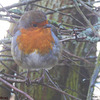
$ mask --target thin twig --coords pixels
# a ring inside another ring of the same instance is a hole
[[[26,93],[21,90],[20,90],[12,85],[8,82],[4,80],[4,79],[0,77],[0,81],[2,82],[11,88],[20,93],[26,97],[30,100],[35,100],[31,97]]]
[[[20,19],[20,16],[12,14],[9,15],[13,18]],[[0,14],[0,18],[5,17],[10,17],[8,15],[4,15]]]
[[[25,83],[27,81],[24,79],[16,79],[9,77],[5,76],[1,76],[1,78],[2,78],[9,82],[13,82],[14,84],[14,82],[17,83]],[[33,81],[32,80],[32,82],[33,82]]]
[[[78,0],[76,0],[80,3],[87,9],[91,12],[98,16],[99,18],[100,16],[100,14],[92,9],[92,8],[86,5],[84,1]]]
[[[12,22],[16,23],[16,22],[12,17],[8,11],[8,10],[4,8],[6,7],[4,7],[0,4],[3,9],[7,12],[7,14],[10,18]]]
[[[88,91],[87,98],[86,100],[92,100],[93,93],[94,89],[94,86],[96,82],[96,80],[100,71],[100,53],[99,53],[96,64],[96,66],[93,73],[91,78],[89,87]]]
[[[52,79],[49,73],[45,68],[44,70],[50,82],[58,89],[63,90],[58,86],[56,85]],[[63,96],[64,100],[66,100],[66,97],[63,93]]]
[[[39,84],[50,88],[57,91],[70,97],[76,100],[83,100],[79,98],[76,98],[76,97],[69,94],[64,91],[61,90],[51,86],[43,83]]]
[[[12,79],[11,78],[15,79],[13,78],[19,79],[17,78],[21,79],[25,78],[25,77],[18,75],[19,76],[15,75],[17,76],[9,74],[8,74],[1,72],[0,72],[3,76],[4,75],[3,77],[6,81],[7,80],[10,81],[6,78]],[[11,81],[14,82],[14,80]],[[15,73],[17,74],[16,71]],[[4,78],[4,76],[6,77]]]
[[[10,42],[11,44],[11,38],[3,38],[5,39],[0,39],[0,44],[2,44],[2,42],[6,43]]]
[[[33,0],[29,1],[18,3],[8,6],[7,6],[3,8],[0,8],[0,11],[6,11],[3,9],[5,8],[6,9],[8,10],[12,8],[22,6],[28,4],[35,3],[33,2],[42,1],[40,0]]]
[[[0,58],[1,56],[6,57],[13,57],[10,55],[2,55],[1,53]]]
[[[99,38],[99,36],[94,28],[90,22],[83,13],[79,7],[77,1],[75,0],[73,0],[75,4],[77,10],[81,15],[89,26],[90,26],[92,30],[96,37],[97,35]]]
[[[66,42],[72,40],[76,40],[76,38],[74,37],[69,37],[65,38],[59,41],[62,42]],[[79,37],[77,41],[80,42],[86,42],[89,41],[84,39],[86,39],[86,35],[85,37]],[[81,40],[80,41],[80,39],[81,39]]]
[[[89,61],[81,57],[75,55],[65,50],[63,50],[63,52],[71,56],[79,59],[87,63],[87,64],[91,64]]]
[[[0,20],[9,21],[7,22],[14,23],[11,19],[7,18],[0,18]]]
[[[0,58],[0,61],[14,61],[13,58]]]
[[[10,51],[12,50],[8,48],[6,49],[0,50],[0,52],[3,52]]]
[[[16,71],[12,69],[5,64],[1,61],[0,62],[1,64],[8,69],[13,72],[16,73]]]
[[[81,99],[77,98],[65,92],[66,92],[52,86],[51,86],[44,83],[38,83],[38,82],[36,82],[36,80],[33,80],[31,81],[32,83],[40,85],[45,86],[57,91],[57,92],[59,92],[63,94],[66,95],[76,100],[81,100]],[[6,81],[7,83],[5,83],[16,91],[17,91],[16,89],[13,88],[17,88],[13,86],[10,86],[7,81],[10,81],[11,82],[25,83],[26,82],[26,80],[22,80],[22,79],[13,79],[13,78],[8,78],[3,76],[4,79],[6,79],[3,81],[8,80]],[[4,80],[2,78],[0,78],[0,81]],[[18,89],[18,92],[20,92],[21,93],[20,90]],[[23,95],[27,93],[24,92],[24,94],[22,93]],[[22,91],[23,92],[23,91]],[[31,99],[30,99],[31,100]],[[33,100],[33,99],[32,100]]]

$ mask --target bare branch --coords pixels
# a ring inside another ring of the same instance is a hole
[[[76,100],[82,100],[80,99],[75,97],[69,94],[64,91],[63,91],[60,89],[54,87],[46,84],[44,83],[39,83],[35,81],[37,80],[35,80],[30,81],[34,84],[36,84],[48,87],[54,90],[63,94],[72,98]],[[18,90],[13,88],[17,88],[16,87],[12,86],[10,86],[7,81],[20,83],[25,83],[26,81],[27,80],[17,79],[8,78],[3,76],[3,77],[5,80],[3,81],[8,80],[5,82],[7,82],[6,86],[7,85],[15,90],[16,91]],[[0,82],[1,81],[4,79],[0,78]],[[24,93],[26,92],[22,93],[23,95],[27,93]],[[18,92],[20,92],[21,93],[19,89]],[[30,98],[29,100],[31,100]],[[22,90],[22,92],[23,92],[23,91]],[[33,99],[32,98],[32,100],[33,100]]]
[[[80,0],[76,0],[80,3],[87,9],[91,12],[98,16],[99,18],[100,16],[100,14],[92,9],[92,8],[85,4],[85,2]],[[99,2],[100,2],[100,1],[99,0]]]
[[[99,36],[94,28],[90,22],[83,13],[79,7],[77,1],[75,0],[73,0],[76,6],[77,11],[79,12],[86,22],[91,28],[93,32],[95,35],[96,36],[98,36],[99,38]]]
[[[78,98],[77,98],[69,94],[64,91],[58,89],[49,85],[45,84],[40,84],[42,85],[50,88],[57,91],[70,97],[76,100],[83,100]]]
[[[26,97],[30,100],[35,100],[31,97],[26,93],[21,90],[20,90],[12,85],[11,84],[0,77],[0,81],[2,82],[16,91],[20,93]]]
[[[13,23],[17,23],[16,22],[12,17],[8,11],[7,9],[6,9],[0,4],[2,7],[7,13],[7,14],[10,18]]]
[[[96,80],[98,75],[100,71],[100,52],[97,60],[96,66],[92,75],[89,87],[88,91],[87,100],[92,100],[93,93]]]
[[[14,61],[13,58],[0,58],[0,61]]]
[[[77,56],[65,50],[63,50],[64,54],[66,53],[67,54],[71,56],[79,59],[87,63],[87,64],[91,64],[89,61],[84,58]]]
[[[19,3],[13,4],[13,5],[2,8],[0,8],[0,11],[4,11],[4,8],[8,10],[12,8],[22,6],[28,4],[35,3],[33,2],[42,1],[40,0],[31,0],[33,1],[28,1]]]
[[[0,62],[1,64],[9,70],[15,73],[17,72],[6,65],[6,64],[1,61]]]

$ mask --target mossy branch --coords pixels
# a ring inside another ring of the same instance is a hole
[[[97,78],[100,71],[100,52],[97,59],[97,61],[96,66],[92,75],[89,88],[87,98],[87,100],[92,100],[92,99],[94,88],[95,83]]]

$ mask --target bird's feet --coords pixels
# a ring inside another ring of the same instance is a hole
[[[42,77],[37,78],[35,81],[38,83],[43,83],[45,78],[45,76],[44,71],[41,76]]]
[[[28,77],[26,77],[25,80],[25,84],[28,86],[32,85],[30,84],[32,83],[30,78]]]
[[[31,83],[30,74],[30,70],[28,70],[27,75],[25,78],[25,82],[27,86],[30,86],[32,82]]]

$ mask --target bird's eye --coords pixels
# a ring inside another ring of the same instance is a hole
[[[33,24],[33,27],[37,27],[37,24]]]

